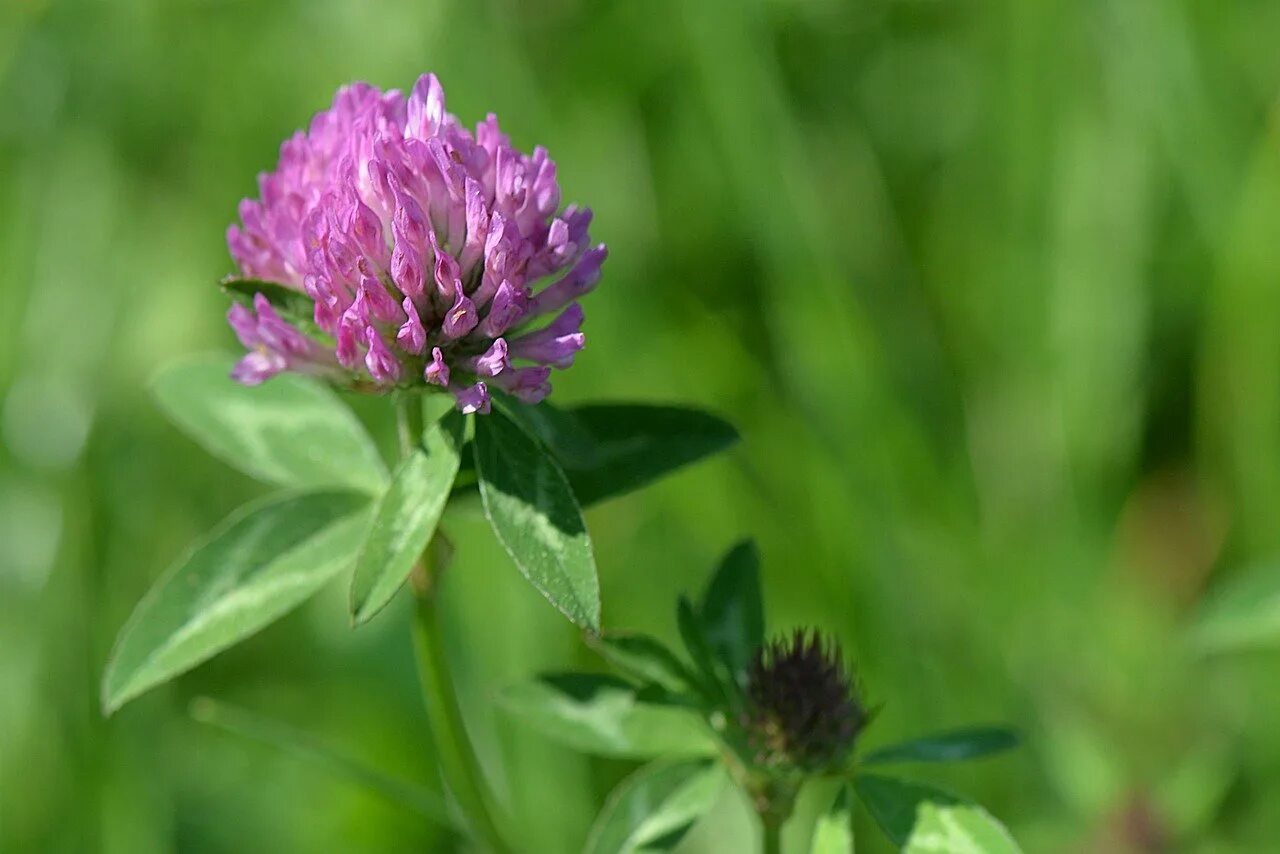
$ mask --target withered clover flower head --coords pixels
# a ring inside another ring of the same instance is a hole
[[[848,758],[855,740],[870,719],[846,670],[839,645],[826,642],[816,630],[809,634],[801,628],[790,637],[773,641],[758,649],[749,668],[746,690],[747,708],[742,721],[756,766],[812,772],[836,768]]]
[[[471,132],[445,110],[444,93],[435,75],[422,75],[409,96],[357,82],[338,90],[332,106],[282,144],[277,170],[259,176],[260,197],[240,202],[241,225],[228,228],[228,245],[243,277],[272,282],[305,294],[314,304],[314,323],[329,340],[311,336],[279,314],[263,294],[256,294],[252,309],[237,303],[228,314],[229,323],[249,352],[234,368],[233,378],[253,385],[287,369],[388,388],[426,384],[450,390],[463,412],[488,412],[491,384],[529,403],[548,395],[551,368],[567,368],[584,342],[579,298],[597,284],[607,248],[589,242],[590,209],[561,205],[555,164],[540,146],[529,155],[514,149],[492,113]]]

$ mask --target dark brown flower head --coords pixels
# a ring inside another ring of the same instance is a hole
[[[845,668],[839,644],[826,642],[816,630],[810,633],[800,629],[789,638],[774,641],[757,650],[748,674],[746,711],[743,722],[755,764],[772,768],[786,768],[815,773],[840,765],[848,757],[856,737],[870,719]]]

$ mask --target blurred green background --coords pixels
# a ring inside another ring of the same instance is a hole
[[[1280,146],[1280,3],[1177,0],[483,0],[478,1],[4,0],[0,14],[0,845],[7,852],[447,851],[439,829],[303,762],[191,722],[187,704],[204,693],[292,723],[391,772],[435,786],[401,602],[365,629],[350,631],[341,583],[277,625],[103,721],[96,688],[111,641],[136,601],[185,544],[262,488],[211,458],[162,420],[145,389],[154,367],[185,352],[233,348],[216,280],[231,269],[222,233],[283,140],[351,78],[405,88],[425,69],[440,74],[453,112],[472,123],[493,109],[518,145],[545,144],[559,162],[564,196],[597,209],[595,235],[612,248],[602,287],[587,300],[589,351],[558,381],[555,399],[685,401],[723,412],[745,435],[735,452],[590,512],[608,624],[674,636],[673,597],[700,585],[720,552],[746,533],[761,541],[772,630],[815,624],[843,639],[880,714],[867,743],[975,721],[1011,721],[1027,731],[1027,748],[1012,756],[931,774],[1001,816],[1029,852],[1266,851],[1280,840],[1280,657],[1269,651],[1199,657],[1185,641],[1206,592],[1280,550]],[[446,520],[461,553],[444,595],[470,725],[534,852],[574,851],[604,795],[630,766],[575,756],[508,719],[491,702],[499,687],[541,669],[599,665],[568,626],[523,582],[474,515]],[[745,806],[729,799],[686,842],[687,851],[750,851]],[[392,427],[375,401],[357,407],[382,436]],[[881,851],[862,815],[863,851]]]

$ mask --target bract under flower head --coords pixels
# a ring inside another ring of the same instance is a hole
[[[313,322],[329,340],[322,343],[281,317],[260,294],[253,307],[234,306],[228,320],[249,351],[232,375],[242,383],[258,383],[284,370],[301,370],[377,387],[434,386],[451,391],[464,411],[488,412],[490,388],[499,388],[527,402],[538,402],[550,392],[549,370],[567,368],[584,344],[579,298],[597,284],[607,248],[589,243],[590,210],[571,205],[561,210],[555,164],[540,146],[528,155],[513,148],[492,113],[471,132],[445,110],[444,93],[435,76],[423,75],[408,96],[357,82],[339,90],[331,107],[282,144],[278,168],[259,177],[259,197],[240,202],[240,224],[228,228],[228,245],[243,277],[276,283],[306,295],[313,302]]]

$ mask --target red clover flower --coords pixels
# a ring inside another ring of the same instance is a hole
[[[425,384],[450,390],[463,412],[488,412],[491,385],[533,404],[550,393],[550,370],[568,368],[583,345],[583,312],[576,300],[596,285],[607,249],[589,242],[590,209],[571,205],[561,210],[555,164],[540,146],[531,155],[515,150],[491,113],[472,133],[445,109],[443,89],[433,74],[422,75],[408,97],[360,82],[339,89],[331,108],[316,115],[306,133],[299,131],[283,143],[276,171],[259,175],[259,198],[240,202],[240,224],[228,228],[228,246],[243,276],[304,293],[314,305],[314,330],[304,318],[283,317],[262,292],[255,295],[252,308],[237,303],[228,314],[229,323],[249,353],[234,367],[233,378],[251,386],[289,369],[388,389]]]

